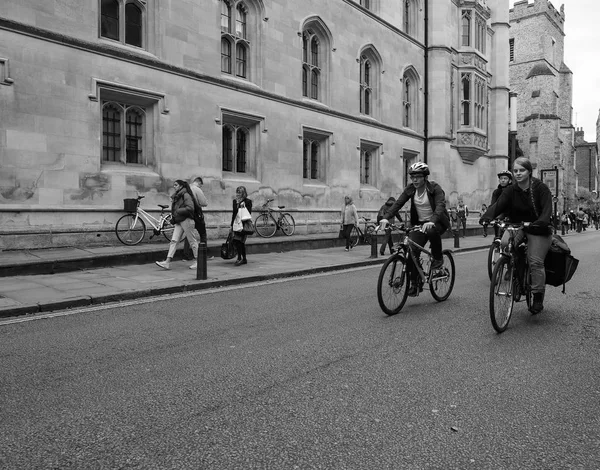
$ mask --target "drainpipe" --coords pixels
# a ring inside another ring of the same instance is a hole
[[[424,163],[428,163],[428,123],[429,91],[429,62],[428,39],[428,24],[429,20],[428,15],[428,10],[429,0],[425,0],[424,5],[424,45],[425,49],[424,72],[424,100],[425,104],[424,109],[424,155],[423,153]]]

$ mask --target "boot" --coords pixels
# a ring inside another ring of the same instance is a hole
[[[531,307],[530,308],[530,312],[534,315],[538,314],[544,309],[543,305],[544,293],[534,293],[533,296],[533,302]]]

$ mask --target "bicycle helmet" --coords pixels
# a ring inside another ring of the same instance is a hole
[[[426,176],[430,174],[429,168],[428,165],[422,162],[416,162],[410,166],[408,171],[409,175],[420,174]]]
[[[498,178],[503,177],[501,176],[505,176],[508,177],[511,181],[513,178],[513,176],[511,172],[507,170],[503,170],[497,174]]]

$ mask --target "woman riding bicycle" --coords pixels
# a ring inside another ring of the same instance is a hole
[[[389,219],[395,215],[409,200],[412,202],[410,212],[410,220],[412,225],[422,225],[421,231],[411,231],[408,237],[423,247],[429,240],[433,259],[431,266],[432,270],[439,269],[443,264],[441,235],[451,226],[446,209],[444,190],[436,183],[427,179],[430,172],[428,165],[419,161],[411,165],[408,171],[412,183],[408,185],[392,206],[388,209],[380,223],[383,230],[388,223]],[[411,258],[407,259],[407,266],[412,280],[416,280],[417,274]],[[409,296],[415,296],[418,292],[417,282],[411,282],[408,293]]]
[[[527,257],[531,272],[531,289],[533,296],[533,302],[530,310],[534,315],[542,312],[545,289],[545,275],[544,260],[551,244],[552,234],[550,222],[552,213],[552,196],[548,187],[539,179],[532,177],[533,168],[530,161],[524,157],[519,157],[514,161],[513,172],[515,183],[508,186],[503,190],[496,203],[489,208],[480,220],[481,225],[503,214],[513,223],[530,223],[518,233],[515,242],[515,247],[526,237],[528,241]],[[502,245],[505,246],[508,241],[509,235],[507,231],[502,237]]]

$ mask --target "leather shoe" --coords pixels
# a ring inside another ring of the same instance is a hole
[[[544,295],[541,293],[534,293],[533,296],[533,302],[531,307],[530,308],[530,312],[534,315],[541,313],[544,308],[543,303],[543,299]]]
[[[415,297],[418,295],[418,286],[415,284],[411,284],[408,289],[408,296]]]
[[[440,269],[443,265],[443,259],[438,259],[440,260],[434,259],[433,260],[431,263],[431,271]]]
[[[241,259],[243,260],[237,260],[234,264],[234,266],[239,266],[245,264],[247,264],[247,260],[245,259]]]

